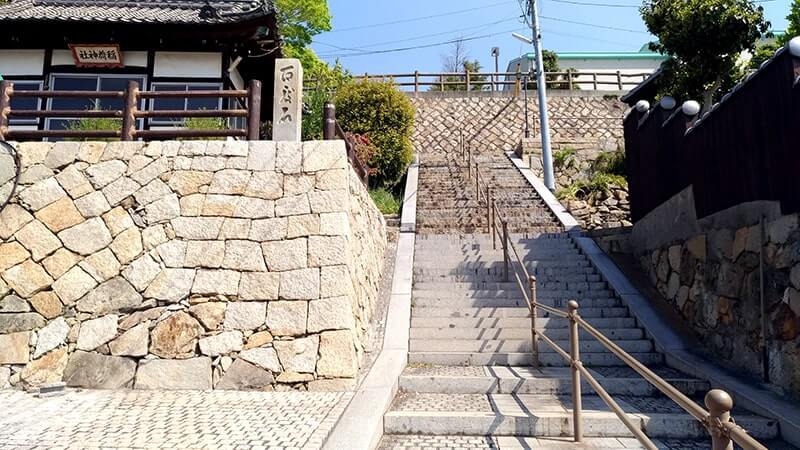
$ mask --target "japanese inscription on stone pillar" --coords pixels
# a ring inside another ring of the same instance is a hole
[[[277,59],[275,69],[273,121],[273,141],[293,141],[297,142],[301,140],[303,73],[302,67],[298,59]]]

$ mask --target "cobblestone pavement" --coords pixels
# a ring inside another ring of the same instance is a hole
[[[586,438],[582,445],[578,446],[569,438],[539,438],[460,436],[447,436],[393,435],[395,436],[384,436],[378,450],[462,450],[485,449],[514,450],[556,450],[579,449],[617,450],[638,449],[644,448],[639,442],[632,438]],[[711,450],[711,440],[655,440],[654,443],[659,450]],[[769,441],[764,443],[770,450],[796,450],[795,448],[781,441]]]
[[[41,399],[19,391],[0,391],[0,450],[53,448],[220,449],[292,449],[320,447],[351,397],[350,393],[185,391],[181,392],[146,391],[71,391],[62,396]]]

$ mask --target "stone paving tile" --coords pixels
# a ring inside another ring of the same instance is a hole
[[[484,368],[477,366],[415,366],[409,365],[404,371],[403,375],[418,376],[441,377],[441,376],[454,377],[482,377],[487,376]]]
[[[488,397],[482,394],[418,394],[398,393],[390,410],[397,411],[447,412],[451,411],[468,412],[492,412],[493,409]]]
[[[378,450],[401,450],[424,449],[451,449],[455,450],[468,449],[498,449],[494,437],[466,436],[431,436],[409,435],[395,436],[384,436]]]
[[[639,374],[631,368],[626,366],[621,366],[617,367],[593,367],[592,369],[605,377],[612,378],[642,378],[640,374]],[[647,367],[659,376],[663,378],[682,379],[689,379],[694,378],[677,370],[663,366]]]
[[[319,448],[343,408],[346,394],[337,393],[283,392],[170,391],[71,391],[62,396],[41,399],[19,391],[0,391],[0,450],[30,448],[111,448],[196,449]]]

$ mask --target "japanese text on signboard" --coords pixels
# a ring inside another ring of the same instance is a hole
[[[117,44],[107,44],[105,45],[70,45],[75,63],[77,67],[124,67],[121,50]]]

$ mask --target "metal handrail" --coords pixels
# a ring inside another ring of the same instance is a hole
[[[583,329],[643,378],[702,424],[711,433],[713,450],[732,450],[734,442],[746,450],[768,450],[732,420],[730,412],[733,407],[733,399],[723,390],[713,390],[707,393],[705,400],[707,411],[652,371],[591,325],[578,314],[579,305],[575,300],[569,301],[567,312],[536,302],[536,277],[531,276],[507,230],[507,220],[491,194],[492,190],[486,183],[479,166],[475,163],[477,200],[480,204],[482,194],[487,202],[487,226],[494,242],[495,234],[502,240],[507,280],[510,253],[514,256],[528,282],[528,291],[516,268],[512,268],[515,280],[531,313],[533,366],[539,368],[538,343],[539,338],[570,364],[572,375],[573,409],[573,431],[575,443],[583,441],[582,420],[581,375],[641,444],[649,450],[658,450],[653,442],[619,405],[583,364],[580,359],[580,343],[579,330]],[[570,320],[570,353],[566,351],[536,327],[537,308],[557,317]],[[497,227],[498,220],[502,227],[502,234]]]

